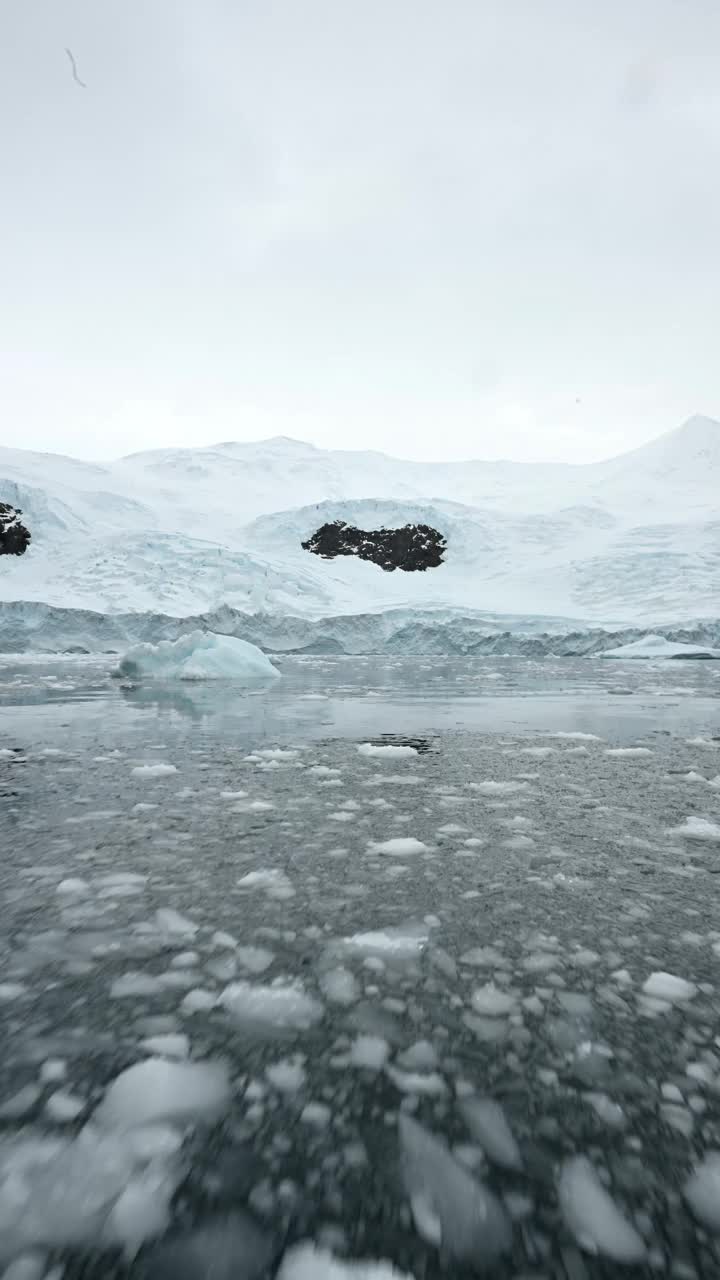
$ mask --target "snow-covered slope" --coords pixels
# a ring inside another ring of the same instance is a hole
[[[452,611],[564,617],[587,623],[674,623],[720,615],[720,423],[696,417],[651,444],[604,463],[582,466],[474,462],[429,464],[405,462],[376,453],[325,451],[283,437],[254,444],[224,443],[211,448],[151,451],[102,466],[53,455],[0,448],[0,500],[21,508],[33,537],[23,557],[0,557],[0,601],[33,602],[110,614],[139,612],[184,617],[228,607],[248,614],[311,620],[392,610]],[[324,561],[299,545],[321,525],[336,519],[367,530],[422,522],[439,530],[447,540],[445,563],[424,573],[388,572],[351,556]]]

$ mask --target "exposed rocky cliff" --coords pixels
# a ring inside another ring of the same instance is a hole
[[[426,524],[411,524],[395,529],[364,530],[352,527],[339,520],[321,526],[309,539],[301,544],[304,549],[326,559],[353,555],[376,564],[384,570],[422,571],[439,566],[443,561],[447,541],[439,531]]]
[[[30,532],[20,520],[22,511],[6,503],[0,501],[0,555],[22,555],[27,549],[31,540]]]

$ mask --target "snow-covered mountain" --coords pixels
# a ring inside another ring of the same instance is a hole
[[[0,599],[115,614],[132,612],[187,616],[227,607],[247,613],[312,619],[400,610],[560,617],[586,623],[651,625],[720,616],[720,422],[695,418],[650,444],[604,463],[588,465],[406,462],[374,452],[326,451],[284,437],[251,444],[225,443],[209,448],[148,451],[102,466],[55,455],[0,448],[0,501],[21,508],[33,541],[24,556],[0,556]],[[377,565],[348,556],[325,561],[300,546],[323,524],[338,520],[365,530],[421,523],[438,530],[448,543],[444,563],[423,573],[385,572]]]

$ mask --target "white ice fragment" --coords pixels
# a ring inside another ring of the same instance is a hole
[[[372,852],[379,853],[395,857],[402,857],[427,852],[429,847],[418,839],[410,837],[395,837],[382,842],[368,842],[368,847]]]
[[[88,1123],[75,1139],[41,1137],[29,1130],[20,1138],[5,1140],[0,1149],[0,1256],[13,1257],[30,1248],[101,1247],[120,1245],[131,1257],[143,1242],[166,1227],[167,1209],[182,1172],[174,1153],[160,1155],[136,1149],[126,1134],[107,1133]]]
[[[198,931],[198,926],[175,910],[171,908],[161,908],[156,911],[155,916],[156,923],[161,933],[170,939],[174,938],[193,939]]]
[[[324,1013],[322,1004],[308,994],[300,983],[278,981],[270,985],[253,984],[243,981],[228,985],[219,998],[219,1003],[235,1021],[264,1028],[305,1030],[321,1020]]]
[[[491,982],[482,987],[474,989],[471,999],[472,1006],[476,1012],[489,1018],[505,1016],[513,1012],[516,1006],[516,997],[498,988]]]
[[[668,835],[678,836],[687,840],[691,840],[715,843],[720,843],[720,825],[713,823],[706,819],[695,816],[687,817],[682,825],[668,830]]]
[[[156,764],[147,764],[134,767],[131,771],[132,775],[138,778],[145,779],[159,778],[171,775],[177,773],[177,767],[173,765],[165,763],[158,763]]]
[[[226,932],[220,931],[216,931],[212,934],[211,941],[211,946],[219,948],[235,949],[238,945],[237,941],[233,936]]]
[[[254,974],[259,974],[266,971],[274,961],[274,953],[265,948],[253,946],[242,946],[237,948],[237,960],[244,969]]]
[[[586,1100],[591,1106],[600,1120],[613,1130],[623,1128],[626,1123],[626,1117],[623,1109],[606,1094],[599,1092],[590,1092],[584,1095]]]
[[[95,1120],[104,1127],[125,1130],[166,1120],[180,1120],[185,1122],[208,1117],[217,1113],[227,1101],[230,1093],[227,1069],[224,1064],[210,1061],[187,1063],[174,1062],[158,1057],[152,1057],[136,1064],[122,1072],[111,1084],[95,1114]]]
[[[163,991],[163,985],[158,976],[147,973],[130,971],[122,975],[111,984],[110,993],[111,998],[116,999],[154,996]]]
[[[80,878],[68,878],[61,881],[58,885],[56,891],[59,895],[77,896],[81,896],[90,892],[90,887],[86,881]]]
[[[642,1261],[646,1255],[646,1247],[640,1235],[620,1210],[604,1186],[590,1161],[583,1155],[564,1160],[558,1184],[559,1203],[566,1224],[581,1248],[593,1255],[601,1254],[617,1262],[630,1264]]]
[[[322,1103],[316,1102],[310,1102],[303,1109],[300,1115],[301,1122],[318,1129],[324,1129],[329,1125],[332,1115],[330,1107]]]
[[[352,1066],[373,1070],[380,1070],[385,1064],[389,1055],[389,1044],[383,1037],[367,1034],[362,1034],[357,1036],[351,1047],[348,1060]]]
[[[339,1261],[332,1254],[308,1242],[293,1247],[285,1254],[276,1280],[413,1280],[412,1276],[406,1273],[401,1273],[388,1262],[360,1261]]]
[[[46,1083],[65,1081],[67,1074],[67,1066],[65,1061],[61,1059],[48,1059],[42,1064],[39,1075],[41,1080]]]
[[[360,987],[351,971],[341,965],[337,967],[326,971],[319,977],[319,985],[325,997],[329,1002],[341,1005],[348,1006],[355,1002],[360,996]]]
[[[391,759],[410,758],[418,755],[417,749],[408,745],[391,744],[383,745],[376,745],[369,743],[358,744],[357,749],[360,754],[369,758]]]
[[[62,1123],[73,1121],[82,1113],[86,1106],[85,1100],[65,1090],[58,1090],[47,1099],[45,1110],[49,1117],[57,1122]]]
[[[614,748],[606,749],[604,753],[606,756],[618,758],[627,758],[653,756],[652,749],[641,747],[628,747],[626,748]]]
[[[693,983],[675,975],[660,971],[652,973],[643,985],[642,990],[646,996],[663,1001],[669,1004],[682,1003],[689,1001],[697,994],[697,986]]]
[[[27,989],[24,984],[17,982],[8,981],[0,983],[0,1003],[10,1002],[16,1000],[26,993]]]
[[[298,1092],[305,1084],[307,1077],[303,1065],[304,1059],[302,1055],[296,1055],[292,1058],[285,1059],[273,1064],[266,1068],[266,1076],[271,1085],[280,1092],[288,1094]]]
[[[293,897],[295,892],[287,875],[282,869],[270,868],[262,868],[247,873],[237,881],[238,887],[242,889],[258,889],[267,893],[268,897],[281,900]]]
[[[156,1166],[151,1163],[132,1177],[123,1190],[113,1206],[103,1228],[103,1242],[122,1245],[127,1259],[132,1260],[146,1241],[162,1235],[170,1223],[170,1202],[175,1189],[174,1181],[169,1180],[164,1165]]]
[[[511,1246],[511,1228],[504,1208],[494,1195],[471,1175],[452,1155],[443,1141],[429,1132],[407,1114],[400,1113],[399,1130],[403,1180],[418,1230],[430,1244],[442,1245],[443,1250],[459,1261],[466,1261],[481,1268],[490,1264]]]
[[[461,1112],[472,1136],[484,1150],[489,1159],[501,1167],[510,1170],[520,1170],[523,1165],[521,1154],[501,1105],[492,1099],[469,1097],[461,1103]]]
[[[428,942],[429,932],[427,926],[407,925],[381,929],[355,934],[345,938],[343,944],[347,950],[369,956],[375,956],[387,961],[402,963],[419,957]]]
[[[488,780],[477,784],[471,784],[475,790],[485,795],[508,795],[529,790],[529,784],[525,781],[500,781]]]
[[[179,1033],[167,1033],[150,1037],[141,1041],[141,1048],[152,1055],[180,1060],[185,1059],[189,1056],[190,1048],[190,1041],[186,1035]]]
[[[684,1195],[694,1215],[705,1227],[716,1233],[720,1232],[720,1151],[708,1150],[702,1160],[695,1165],[691,1175],[685,1184]]]
[[[181,1003],[180,1008],[183,1015],[190,1016],[202,1012],[208,1012],[215,1008],[218,1001],[216,995],[212,992],[202,988],[193,988],[187,992]]]

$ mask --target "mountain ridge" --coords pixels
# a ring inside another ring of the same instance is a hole
[[[419,611],[438,608],[571,617],[581,622],[651,624],[720,615],[720,422],[697,415],[672,432],[606,462],[588,464],[405,462],[377,452],[327,450],[279,437],[257,443],[145,451],[103,466],[53,454],[0,448],[0,499],[22,509],[33,537],[29,550],[12,565],[0,557],[0,599],[118,612],[157,610],[184,617],[223,607],[313,617],[407,608]],[[447,540],[444,562],[422,574],[388,573],[351,555],[326,561],[302,549],[321,525],[337,521],[365,530],[426,524]]]

